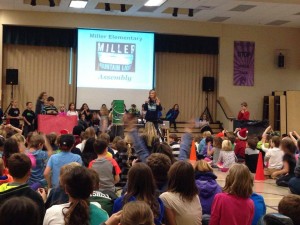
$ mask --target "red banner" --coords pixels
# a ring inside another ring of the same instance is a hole
[[[72,133],[74,126],[78,125],[77,124],[77,116],[70,116],[56,115],[58,116],[50,115],[38,115],[38,131],[43,133],[48,134],[52,132],[57,132],[55,133],[60,134],[60,131],[65,129],[69,131],[69,133]]]

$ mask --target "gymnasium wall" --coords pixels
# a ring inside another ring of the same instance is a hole
[[[262,115],[262,102],[263,96],[268,95],[274,90],[298,90],[300,81],[300,45],[298,44],[300,35],[300,29],[292,28],[278,28],[263,26],[245,26],[177,20],[129,17],[105,16],[95,15],[35,12],[0,11],[0,24],[7,24],[58,27],[84,27],[150,31],[161,33],[209,36],[220,37],[220,49],[218,73],[218,96],[224,96],[232,110],[238,112],[241,101],[247,101],[251,112],[252,119],[261,119]],[[233,40],[256,41],[255,64],[255,87],[237,87],[233,86]],[[275,49],[287,49],[287,69],[277,69],[275,62]],[[198,95],[203,94],[199,85],[199,92],[193,94]],[[3,53],[3,47],[1,41],[0,46],[1,56]],[[0,35],[2,38],[2,28],[1,26]],[[171,83],[172,74],[169,74]],[[217,116],[222,112],[217,112]],[[0,69],[2,72],[2,63]]]

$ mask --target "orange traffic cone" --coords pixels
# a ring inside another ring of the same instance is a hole
[[[259,155],[256,169],[255,180],[257,181],[261,181],[265,180],[264,172],[263,163],[262,154],[260,151]]]
[[[196,152],[195,143],[193,140],[192,143],[190,153],[190,162],[193,166],[194,165],[197,159]]]

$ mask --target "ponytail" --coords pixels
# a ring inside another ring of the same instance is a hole
[[[79,199],[69,204],[71,205],[68,207],[63,208],[63,213],[64,217],[65,225],[78,225],[76,224],[85,225],[89,225],[90,218],[89,217],[89,202],[86,200]],[[69,209],[65,212],[64,213],[64,209]]]

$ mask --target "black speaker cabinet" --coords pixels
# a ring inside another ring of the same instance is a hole
[[[18,69],[6,69],[6,84],[9,85],[18,85]]]
[[[281,52],[278,56],[278,59],[277,64],[278,68],[284,68],[285,66],[285,57]]]
[[[213,92],[214,90],[215,85],[215,81],[214,77],[203,77],[202,86],[202,90],[205,92]]]

